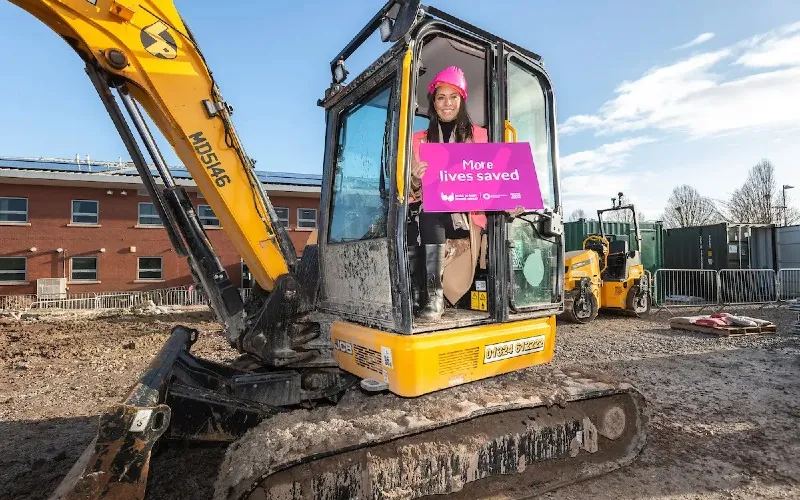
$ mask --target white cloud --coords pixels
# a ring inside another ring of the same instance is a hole
[[[715,34],[710,32],[708,32],[699,35],[691,41],[679,46],[673,48],[673,50],[679,50],[688,48],[702,44],[714,38]]]
[[[565,156],[560,159],[561,170],[568,174],[575,174],[583,172],[599,172],[601,168],[611,169],[621,167],[629,156],[634,148],[647,143],[654,142],[655,139],[648,137],[637,137],[611,143],[605,144],[595,149],[578,152]]]
[[[742,41],[724,49],[701,53],[666,66],[652,68],[637,80],[622,82],[615,91],[617,96],[603,104],[596,114],[571,116],[559,128],[560,133],[566,135],[593,128],[600,135],[649,129],[683,132],[695,138],[713,135],[792,125],[800,119],[800,100],[794,98],[800,90],[800,23],[796,23]],[[721,74],[725,71],[743,67],[756,73],[727,78]]]

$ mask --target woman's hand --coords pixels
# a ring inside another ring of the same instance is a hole
[[[416,178],[421,180],[427,168],[428,164],[425,162],[420,162],[413,166],[412,167],[411,172],[412,176]]]
[[[517,206],[514,210],[508,211],[507,212],[511,217],[515,217],[519,215],[525,211],[525,209],[521,206]]]

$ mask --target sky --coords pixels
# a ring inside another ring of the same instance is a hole
[[[797,0],[640,2],[631,0],[558,2],[432,0],[428,3],[542,55],[554,85],[558,109],[560,162],[565,216],[580,208],[590,215],[610,204],[610,199],[621,190],[650,221],[659,217],[673,187],[686,182],[713,199],[728,199],[752,165],[765,158],[775,163],[778,184],[800,185],[800,14]],[[226,100],[235,108],[233,120],[248,154],[257,160],[257,169],[321,174],[325,115],[316,104],[330,81],[329,62],[383,4],[384,0],[338,0],[334,10],[328,1],[283,2],[180,0],[174,2],[199,42]],[[111,161],[130,158],[74,52],[42,23],[9,2],[0,2],[0,14],[10,50],[0,51],[2,110],[0,117],[0,156],[86,158]],[[386,48],[374,39],[347,64],[352,77]],[[164,150],[169,164],[178,164],[176,155]]]

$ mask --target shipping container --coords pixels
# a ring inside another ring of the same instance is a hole
[[[780,227],[776,229],[776,257],[778,269],[796,269],[800,268],[800,226],[790,226],[786,227]]]
[[[757,252],[770,246],[765,239],[770,237],[768,231],[759,232],[761,244],[751,247],[751,236],[754,229],[772,227],[771,225],[757,224],[737,224],[721,223],[712,225],[667,229],[664,236],[664,267],[672,269],[707,269],[712,270],[757,268],[759,259],[766,259],[759,255],[751,256],[751,252]],[[755,256],[754,263],[750,258]]]
[[[654,274],[658,268],[663,267],[664,262],[663,229],[661,222],[644,222],[639,224],[640,232],[642,239],[642,261],[644,268]],[[582,244],[585,238],[592,234],[600,234],[600,223],[595,220],[580,219],[582,220],[565,223],[565,251],[582,250]],[[603,227],[604,233],[609,240],[627,240],[631,250],[636,250],[636,241],[633,224],[625,222],[611,222],[603,221]]]

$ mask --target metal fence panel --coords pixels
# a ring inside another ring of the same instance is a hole
[[[721,303],[727,305],[764,304],[777,302],[778,298],[776,274],[773,269],[724,269],[719,272],[719,276],[721,296]]]
[[[779,301],[785,301],[800,299],[800,268],[793,269],[781,269],[778,274],[779,288]]]
[[[655,281],[654,304],[658,307],[688,307],[709,306],[718,304],[719,295],[718,290],[718,279],[716,270],[670,269],[657,269]]]
[[[76,310],[99,309],[123,309],[151,302],[156,306],[200,306],[208,304],[207,298],[201,289],[194,286],[186,286],[155,290],[139,291],[113,292],[96,293],[90,292],[69,294],[65,297],[52,299],[40,299],[35,295],[18,295],[0,296],[0,311],[16,311],[36,309],[53,309]],[[244,300],[249,294],[251,289],[243,289],[239,292]]]

